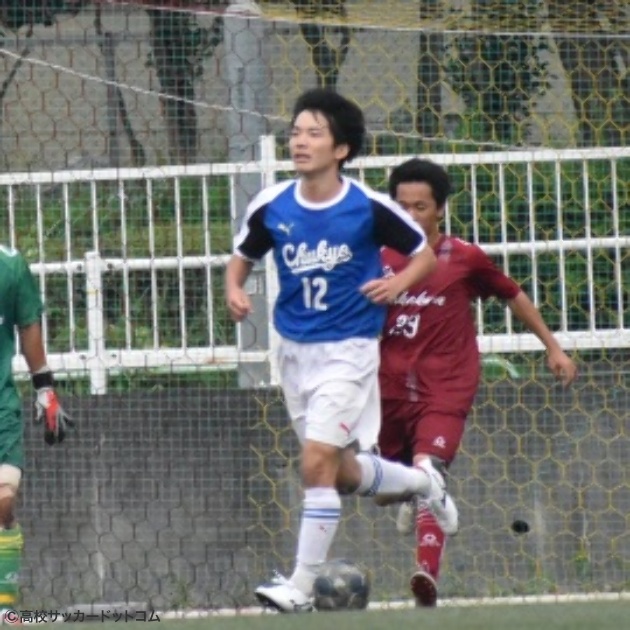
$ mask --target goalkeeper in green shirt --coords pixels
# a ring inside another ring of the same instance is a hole
[[[0,608],[14,608],[18,599],[19,585],[18,578],[22,560],[23,536],[15,515],[15,504],[24,466],[24,444],[21,400],[13,379],[12,362],[16,352],[15,335],[17,329],[19,335],[21,352],[26,360],[36,392],[36,419],[44,424],[44,436],[47,444],[54,444],[62,442],[71,421],[62,408],[55,393],[53,375],[47,364],[42,335],[41,322],[43,307],[37,285],[25,260],[19,252],[0,245]]]

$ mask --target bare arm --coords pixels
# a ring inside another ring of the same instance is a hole
[[[548,352],[561,350],[560,346],[542,318],[538,310],[525,292],[521,291],[515,298],[507,301],[508,306],[514,315],[533,333],[541,340]]]
[[[409,262],[404,269],[392,277],[376,279],[368,282],[364,284],[361,290],[372,302],[383,305],[391,303],[405,290],[427,277],[435,268],[437,260],[432,248],[427,245],[423,250],[411,258]]]
[[[252,263],[244,259],[239,256],[233,255],[227,265],[226,270],[226,276],[225,281],[227,290],[243,287],[253,267]]]
[[[437,261],[436,257],[432,248],[427,245],[421,252],[412,257],[408,265],[393,277],[389,279],[396,297],[401,293],[410,287],[426,278],[435,268]]]
[[[514,315],[533,333],[541,340],[548,353],[548,366],[557,378],[561,379],[565,385],[570,384],[575,378],[577,374],[577,368],[574,363],[564,352],[544,321],[540,313],[525,292],[522,291],[514,298],[506,302]]]
[[[21,350],[31,373],[34,374],[42,370],[47,367],[46,358],[41,327],[40,323],[37,322],[19,329],[20,344]]]
[[[234,254],[226,266],[225,285],[226,302],[232,318],[236,321],[242,321],[246,316],[252,312],[251,302],[243,287],[253,267],[252,263]]]

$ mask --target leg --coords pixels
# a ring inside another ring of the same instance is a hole
[[[341,498],[335,486],[341,459],[341,450],[338,446],[307,438],[302,451],[302,475],[304,487],[304,496],[302,518],[298,543],[295,568],[290,580],[298,589],[310,596],[315,578],[325,561],[337,530],[341,514]]]
[[[422,470],[385,460],[374,453],[373,445],[376,441],[380,424],[380,412],[378,383],[375,369],[364,378],[348,382],[334,381],[320,385],[309,406],[309,420],[306,424],[302,473],[305,489],[305,502],[295,571],[289,580],[305,592],[310,593],[315,577],[325,560],[337,529],[341,505],[339,493],[357,493],[368,496],[387,494],[407,496],[418,494],[430,496],[435,485],[429,474]],[[357,453],[362,448],[372,450]]]
[[[378,344],[376,340],[350,340],[331,344],[285,344],[289,351],[280,363],[287,407],[302,445],[302,475],[305,489],[295,568],[290,579],[281,578],[274,583],[258,587],[256,594],[260,601],[284,611],[306,610],[309,605],[315,577],[326,559],[335,535],[340,517],[341,503],[337,486],[368,496],[379,494],[422,494],[431,502],[438,502],[445,493],[436,476],[427,466],[416,469],[385,461],[372,453],[364,452],[354,456],[349,446],[356,442],[364,449],[371,449],[377,440],[380,426],[380,410],[377,372],[378,364]]]
[[[336,532],[341,512],[341,499],[335,486],[340,464],[342,450],[348,442],[348,428],[355,420],[358,395],[356,383],[331,378],[330,370],[322,362],[330,348],[320,346],[329,344],[314,344],[301,348],[291,343],[283,345],[290,351],[284,354],[281,364],[285,402],[295,430],[302,445],[302,476],[304,491],[303,506],[294,571],[288,580],[280,577],[273,583],[261,586],[255,592],[259,600],[284,612],[312,609],[311,596],[313,583],[328,554]]]
[[[386,452],[393,453],[403,448],[403,456],[410,464],[412,439],[407,439],[405,434],[406,430],[389,421],[381,427],[380,420],[380,393],[376,379],[368,392],[365,409],[353,433],[362,451],[355,456],[350,450],[343,456],[337,481],[338,487],[343,487],[345,492],[355,492],[360,495],[373,497],[378,504],[382,505],[392,502],[404,501],[419,496],[425,500],[432,511],[436,513],[444,530],[452,534],[456,533],[458,525],[456,508],[451,498],[445,493],[443,477],[440,472],[434,469],[430,461],[418,466],[408,466],[398,462],[390,461],[376,454],[376,450],[372,446],[380,436],[380,443],[386,446]],[[394,408],[409,405],[403,401],[392,401]],[[388,440],[383,430],[395,434],[395,439]],[[401,418],[409,418],[403,414]]]
[[[435,606],[437,599],[437,583],[446,540],[445,534],[433,514],[419,501],[416,517],[416,558],[418,570],[412,576],[410,585],[419,606]],[[415,466],[432,460],[435,467],[444,471],[450,466],[456,456],[464,431],[465,419],[458,415],[427,413],[418,421],[413,445]]]
[[[357,494],[373,497],[378,504],[383,505],[430,491],[431,481],[426,474],[411,467],[411,448],[403,452],[405,444],[410,444],[412,440],[405,440],[404,427],[400,427],[395,418],[386,424],[381,422],[383,412],[377,378],[372,378],[365,381],[363,410],[351,433],[355,439],[353,443],[354,448],[348,448],[343,451],[337,482],[338,489],[344,494]],[[399,401],[390,401],[394,407]],[[400,463],[404,458],[406,463]]]
[[[284,612],[295,611],[295,612],[312,610],[311,598],[313,585],[319,571],[326,560],[336,533],[341,514],[341,499],[335,485],[341,459],[341,448],[337,446],[306,437],[302,450],[302,475],[304,490],[303,508],[293,573],[288,580],[281,578],[274,583],[259,587],[256,591],[257,598],[264,604],[272,606]]]
[[[370,463],[377,468],[382,481],[376,488],[359,487],[359,493],[374,497],[376,503],[381,506],[393,503],[402,503],[397,520],[397,530],[402,533],[410,533],[413,529],[413,521],[416,499],[420,496],[439,521],[443,530],[453,535],[458,531],[458,514],[454,503],[446,492],[442,471],[436,469],[429,460],[418,462],[413,461],[413,450],[418,422],[425,410],[425,404],[420,402],[383,399],[380,403],[382,410],[382,423],[379,434],[379,446],[384,458],[379,461],[365,453],[358,456],[364,468],[364,478],[370,479],[375,476],[370,474]]]
[[[413,518],[415,514],[416,554],[417,571],[411,576],[410,587],[415,597],[417,606],[432,607],[436,605],[438,594],[437,586],[441,561],[444,552],[446,537],[432,512],[420,500],[414,510],[409,509],[408,514],[399,514],[397,523],[399,531],[406,529],[404,522],[407,518],[412,526],[408,529],[413,529]],[[421,462],[431,456],[420,452],[417,456],[417,461]]]
[[[23,545],[23,536],[21,528],[15,518],[15,503],[22,472],[19,468],[10,464],[0,464],[0,607],[16,608],[19,592],[19,583],[18,578],[21,566]]]
[[[413,441],[408,433],[408,418],[406,413],[409,403],[403,400],[389,399],[380,399],[382,419],[378,440],[379,454],[386,460],[400,463],[406,466],[412,466],[413,458],[411,446]],[[374,497],[374,502],[382,507],[403,501],[410,501],[413,496],[387,495],[382,493]]]

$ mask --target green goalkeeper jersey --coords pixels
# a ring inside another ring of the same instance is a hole
[[[43,311],[43,306],[37,285],[27,263],[20,253],[0,244],[0,418],[8,412],[21,414],[21,401],[13,379],[12,368],[12,361],[16,351],[16,327],[24,327],[40,321]]]

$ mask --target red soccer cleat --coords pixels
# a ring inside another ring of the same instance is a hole
[[[416,607],[435,607],[437,604],[438,591],[437,593],[437,585],[433,577],[428,573],[422,570],[418,570],[411,578],[410,583],[411,590],[416,600]]]

